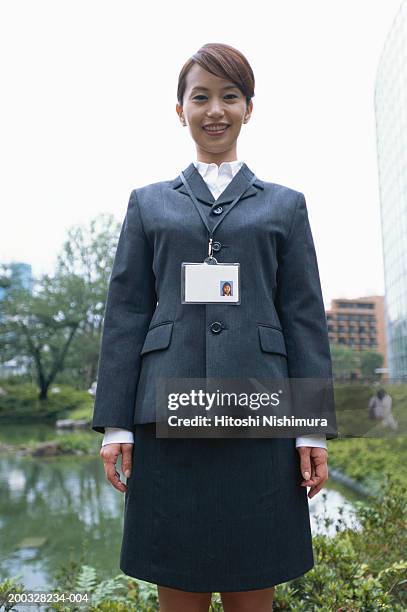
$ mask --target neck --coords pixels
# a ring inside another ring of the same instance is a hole
[[[236,150],[234,149],[230,150],[230,151],[217,154],[215,153],[211,153],[204,151],[200,149],[197,149],[197,161],[200,162],[209,163],[207,164],[214,163],[219,166],[222,162],[230,162],[238,160]]]

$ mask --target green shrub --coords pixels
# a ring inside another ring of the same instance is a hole
[[[81,418],[91,418],[93,406],[93,398],[85,391],[77,390],[68,386],[54,385],[49,392],[47,400],[38,400],[38,388],[30,383],[12,384],[8,382],[1,382],[0,386],[6,391],[6,395],[0,395],[0,421],[15,423],[22,422],[27,423],[45,419],[54,420],[58,418],[70,418],[70,413],[75,410],[76,416],[71,418],[79,418],[77,414],[81,414]],[[52,388],[59,388],[59,393],[52,392]]]
[[[100,440],[98,436],[95,436],[93,432],[89,432],[75,431],[75,432],[58,435],[57,440],[62,453],[71,453],[78,450],[87,454],[100,452]]]
[[[368,488],[380,486],[385,472],[390,472],[393,481],[407,484],[407,436],[398,436],[391,439],[368,438],[340,439],[328,441],[329,461],[329,466],[339,469]]]
[[[332,538],[322,535],[314,536],[313,542],[314,546],[315,567],[303,576],[277,587],[275,599],[274,610],[289,610],[293,612],[316,612],[347,611],[358,612],[386,610],[397,612],[401,612],[407,609],[407,562],[404,557],[407,546],[407,487],[400,485],[387,476],[383,480],[383,495],[368,502],[355,502],[355,517],[360,523],[360,530],[352,530],[339,525],[337,535]]]
[[[15,578],[9,578],[0,584],[0,611],[8,612],[10,610],[16,609],[15,608],[14,604],[8,602],[10,593],[17,593],[19,594],[24,592],[24,585]]]

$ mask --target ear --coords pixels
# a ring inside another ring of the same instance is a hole
[[[179,117],[181,123],[184,127],[186,124],[186,122],[183,114],[183,110],[181,106],[177,103],[176,106],[176,111]]]
[[[247,123],[249,120],[251,116],[253,109],[253,101],[251,100],[247,106],[247,109],[245,115],[244,122],[242,123]]]

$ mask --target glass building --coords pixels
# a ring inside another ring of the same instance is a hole
[[[26,263],[20,262],[13,262],[11,263],[5,264],[8,270],[8,277],[7,279],[11,286],[25,288],[31,292],[33,287],[32,269],[31,265]],[[4,297],[8,288],[0,286],[0,301]]]
[[[385,289],[385,313],[389,374],[390,379],[407,379],[407,0],[404,0],[388,34],[379,63],[376,78],[374,100],[375,108],[380,200]]]

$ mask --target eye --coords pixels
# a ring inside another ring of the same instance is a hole
[[[193,97],[193,100],[201,101],[207,98],[207,96],[201,94]],[[239,97],[235,94],[226,94],[224,97],[227,99],[236,99]]]

